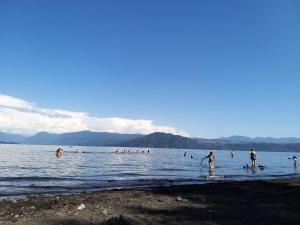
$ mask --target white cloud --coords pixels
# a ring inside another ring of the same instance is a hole
[[[156,125],[152,120],[138,119],[130,119],[114,117],[110,118],[102,118],[90,116],[89,114],[82,112],[75,112],[57,109],[50,109],[38,107],[36,104],[25,101],[21,99],[1,94],[0,95],[0,130],[4,132],[28,134],[33,134],[41,131],[45,131],[55,133],[59,133],[79,131],[86,130],[106,132],[127,133],[134,133],[147,134],[155,132],[163,132],[182,135],[185,136],[189,136],[187,132],[168,126]]]

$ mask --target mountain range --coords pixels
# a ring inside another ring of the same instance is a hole
[[[255,138],[240,136],[223,137],[215,139],[194,138],[190,138],[177,135],[156,132],[148,135],[134,134],[125,134],[101,132],[81,131],[79,132],[74,132],[59,134],[45,132],[41,132],[29,137],[25,137],[25,136],[0,132],[0,143],[15,143],[41,145],[57,145],[92,146],[109,146],[132,147],[161,148],[201,149],[214,149],[243,150],[248,150],[251,148],[256,148],[257,150],[270,151],[300,151],[300,138],[263,138],[259,137]]]
[[[279,138],[265,137],[261,137],[251,138],[243,136],[232,136],[228,137],[222,137],[218,139],[221,140],[227,141],[233,143],[268,143],[283,144],[287,144],[300,143],[300,138],[286,137],[288,138]]]
[[[114,146],[119,143],[124,142],[128,140],[138,138],[144,136],[137,134],[122,134],[114,133],[100,132],[83,131],[79,132],[75,132],[59,134],[55,134],[44,132],[37,133],[36,135],[29,137],[20,143],[27,144],[33,144],[44,145],[42,144],[51,145],[64,145],[87,146]]]
[[[22,135],[17,134],[13,134],[2,132],[0,132],[0,143],[21,143],[25,141],[26,139],[26,137]]]

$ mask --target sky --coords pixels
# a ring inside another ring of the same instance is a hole
[[[137,0],[107,0],[98,1],[44,0],[34,1],[0,0],[0,131],[29,134],[41,131],[60,132],[87,130],[127,133],[148,133],[159,131],[195,137],[212,138],[235,135],[274,137],[300,137],[300,25],[300,2],[296,0],[212,0],[190,0],[186,1],[156,0],[149,1]]]

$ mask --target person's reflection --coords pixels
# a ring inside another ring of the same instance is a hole
[[[256,174],[256,168],[254,167],[252,167],[250,168],[251,174],[255,176]]]
[[[214,176],[214,167],[209,167],[209,176]]]
[[[256,175],[256,168],[255,167],[251,167],[247,165],[248,166],[244,166],[244,170],[245,168],[247,173],[251,172],[252,175]]]

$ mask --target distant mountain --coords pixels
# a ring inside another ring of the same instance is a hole
[[[197,148],[199,144],[196,140],[189,138],[171,134],[163,133],[156,132],[145,136],[130,140],[127,141],[120,144],[120,146],[129,147],[139,147],[158,148]]]
[[[220,140],[221,140],[233,143],[264,143],[283,144],[291,144],[300,143],[300,138],[291,138],[293,137],[281,138],[264,137],[248,138],[250,137],[240,136],[232,136],[228,137],[224,137],[217,139]]]
[[[22,142],[27,138],[24,136],[16,134],[12,134],[1,132],[0,133],[0,142],[5,143],[18,143]]]
[[[124,142],[119,144],[119,146],[128,147],[135,147],[158,148],[169,148],[192,149],[196,149],[219,150],[250,150],[252,147],[259,151],[285,151],[300,152],[300,144],[295,143],[291,144],[262,143],[233,143],[229,141],[225,140],[212,139],[190,138],[184,137],[177,135],[161,133],[154,133],[145,136]]]
[[[54,134],[45,132],[41,132],[25,140],[23,143],[28,144],[35,144],[58,145],[68,145],[89,146],[111,146],[116,145],[121,142],[140,137],[144,135],[136,134],[122,134],[114,133],[100,132],[82,131],[80,132],[75,132],[59,134]]]
[[[233,143],[250,143],[254,141],[251,138],[243,136],[231,136],[229,137],[222,137],[217,140],[221,140]]]
[[[46,145],[57,144],[57,140],[60,135],[58,134],[54,134],[46,132],[40,132],[28,138],[21,143],[26,144],[31,144],[42,145]]]

